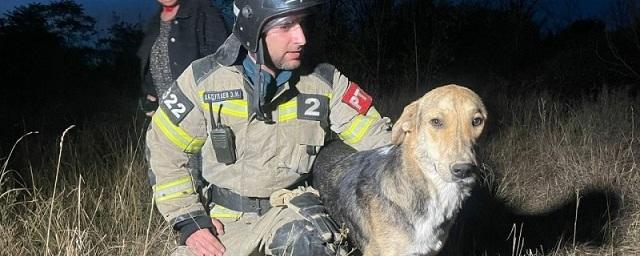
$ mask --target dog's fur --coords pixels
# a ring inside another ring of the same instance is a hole
[[[456,85],[448,85],[434,89],[406,107],[393,129],[391,145],[372,150],[353,153],[353,149],[341,143],[332,143],[320,152],[313,171],[314,177],[313,181],[330,213],[339,225],[348,228],[348,238],[366,255],[435,255],[442,248],[450,228],[463,201],[469,194],[476,176],[468,171],[465,175],[454,175],[454,169],[460,170],[460,166],[475,167],[476,161],[473,149],[476,140],[481,133],[487,116],[486,110],[479,97],[472,90]]]

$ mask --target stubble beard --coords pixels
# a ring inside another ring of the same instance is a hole
[[[288,61],[280,60],[278,61],[273,63],[276,68],[280,70],[294,70],[300,67],[301,63],[301,60],[292,60]]]

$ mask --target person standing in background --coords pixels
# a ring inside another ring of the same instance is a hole
[[[140,101],[140,107],[147,116],[152,116],[157,108],[157,99],[164,93],[191,62],[215,52],[227,37],[228,33],[220,13],[209,0],[158,0],[161,8],[150,20],[145,30],[145,36],[137,54],[141,61],[142,95]]]

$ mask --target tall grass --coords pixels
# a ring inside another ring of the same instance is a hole
[[[497,107],[492,114],[498,119],[492,121],[498,123],[483,144],[480,151],[488,174],[489,187],[497,200],[503,202],[524,226],[518,228],[540,231],[555,230],[559,227],[540,227],[546,223],[552,225],[572,225],[556,238],[552,248],[543,248],[535,244],[538,238],[522,237],[530,241],[528,254],[535,255],[545,252],[555,255],[636,255],[640,253],[640,189],[640,129],[638,108],[640,99],[631,95],[626,91],[610,91],[603,87],[597,96],[568,99],[550,95],[545,93],[512,98],[496,98],[491,104]],[[556,220],[530,221],[542,217],[552,216]],[[563,206],[571,208],[573,212],[559,210]],[[598,193],[606,199],[601,201],[593,193]],[[606,219],[605,223],[599,223],[598,219]],[[539,226],[532,227],[531,222]]]
[[[173,236],[161,217],[155,214],[151,204],[151,192],[148,183],[145,165],[142,159],[142,128],[133,126],[123,128],[104,123],[70,130],[58,147],[52,143],[41,145],[41,140],[36,138],[30,141],[26,137],[17,147],[26,158],[14,161],[22,170],[14,170],[4,167],[2,171],[0,206],[1,219],[0,236],[1,255],[164,255],[172,248]],[[13,160],[7,157],[6,162]]]
[[[624,93],[604,90],[596,97],[585,97],[578,100],[569,100],[543,93],[521,97],[509,97],[497,95],[483,95],[490,108],[491,124],[485,137],[480,143],[479,153],[486,174],[481,186],[487,190],[493,203],[471,204],[471,211],[482,213],[463,224],[464,230],[453,232],[450,239],[458,248],[447,254],[558,255],[634,255],[640,253],[640,177],[638,163],[640,156],[639,100]],[[147,171],[143,158],[143,125],[134,121],[120,127],[107,122],[86,124],[70,130],[62,141],[49,142],[41,135],[30,135],[17,142],[16,150],[10,155],[4,156],[0,179],[0,255],[167,255],[175,243],[174,234],[151,204],[152,193],[147,180]],[[581,218],[590,209],[581,206],[591,204],[590,190],[613,192],[620,202],[610,202],[617,207],[604,207],[610,212],[605,224],[585,222]],[[539,243],[532,237],[543,222],[532,222],[561,205],[569,205],[565,214],[547,216],[566,218],[568,228],[548,237],[547,242]],[[384,99],[380,111],[396,117],[412,96],[398,95]],[[588,225],[595,225],[598,235],[581,237]]]
[[[623,192],[635,193],[637,190],[625,185],[635,184],[639,181],[638,164],[640,143],[639,138],[640,126],[637,122],[639,115],[636,108],[640,107],[638,99],[632,99],[623,92],[609,92],[604,90],[595,98],[583,98],[578,100],[568,101],[547,96],[520,98],[506,101],[502,120],[498,120],[507,124],[500,128],[495,137],[490,139],[483,153],[502,171],[499,195],[528,210],[535,210],[552,200],[561,200],[566,198],[568,193],[590,186],[615,186]]]

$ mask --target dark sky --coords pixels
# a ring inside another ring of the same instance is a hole
[[[134,21],[145,20],[157,7],[157,2],[154,0],[75,0],[83,6],[84,6],[88,14],[96,18],[98,22],[98,28],[103,29],[113,22],[113,13],[122,17],[129,21]],[[561,26],[569,22],[578,18],[593,17],[601,17],[615,0],[541,0],[543,12],[553,19],[547,19],[548,25],[553,26]],[[0,13],[3,14],[17,6],[35,2],[47,3],[50,0],[0,0]]]
[[[102,29],[108,27],[113,21],[113,16],[115,14],[129,21],[135,22],[140,20],[144,20],[154,12],[158,8],[157,1],[153,0],[76,0],[76,2],[82,5],[88,14],[96,19],[98,23],[98,28]],[[0,0],[0,13],[4,14],[8,11],[12,10],[17,6],[24,5],[35,2],[46,3],[50,2],[50,0]]]

